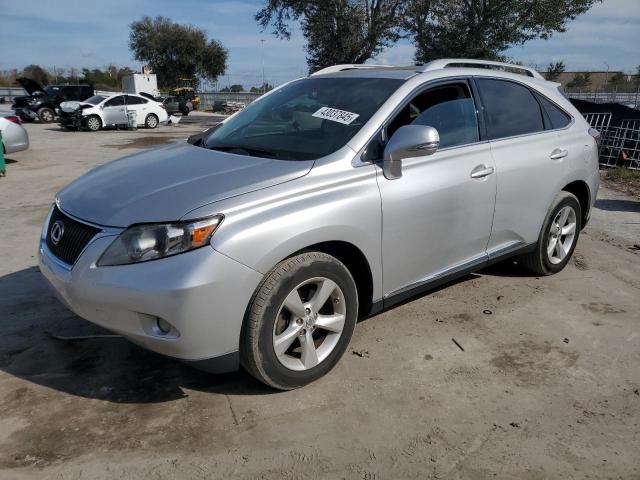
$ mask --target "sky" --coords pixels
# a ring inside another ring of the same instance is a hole
[[[272,85],[306,75],[304,39],[296,28],[289,41],[276,39],[268,30],[263,33],[252,17],[265,2],[258,0],[0,0],[0,70],[20,68],[32,63],[58,68],[103,67],[111,63],[141,69],[141,63],[134,60],[128,48],[129,23],[145,15],[152,16],[162,15],[180,23],[188,23],[205,30],[209,36],[222,42],[229,52],[227,73],[218,81],[220,86],[239,83],[248,86],[262,84],[262,60],[266,79]],[[568,70],[622,70],[632,74],[640,63],[640,0],[605,0],[569,24],[566,33],[555,34],[550,40],[534,40],[505,51],[506,55],[542,69],[551,61],[564,61]],[[370,63],[393,64],[412,64],[414,48],[408,41],[402,41],[373,58]]]

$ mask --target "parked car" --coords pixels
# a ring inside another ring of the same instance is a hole
[[[139,126],[154,129],[161,123],[167,123],[168,115],[162,104],[145,96],[130,94],[114,94],[112,95],[96,95],[82,102],[64,102],[59,108],[59,124],[65,129],[87,129],[91,131],[97,131],[105,127],[122,126],[129,125],[128,113],[133,111],[136,115],[136,124]]]
[[[180,143],[136,154],[96,168],[60,190],[46,220],[40,244],[40,268],[63,302],[80,316],[131,339],[136,344],[214,372],[244,368],[261,381],[277,389],[292,389],[314,381],[330,371],[346,350],[358,317],[369,315],[494,262],[515,256],[537,276],[561,272],[571,257],[583,226],[587,223],[599,187],[596,134],[553,84],[529,68],[476,60],[438,60],[421,67],[395,68],[354,65],[335,66],[276,88],[231,117],[194,144]]]
[[[25,150],[29,148],[29,139],[27,131],[22,127],[22,123],[19,117],[15,115],[2,115],[0,118],[0,131],[2,134],[2,147],[5,154],[13,153]]]
[[[185,116],[189,114],[193,107],[190,107],[191,103],[182,98],[174,96],[169,96],[163,100],[163,104],[168,114],[170,115],[179,113]]]
[[[44,123],[52,123],[55,119],[55,113],[61,102],[66,101],[81,101],[93,96],[95,92],[93,86],[89,85],[51,85],[43,87],[37,82],[31,79],[25,78],[18,78],[16,81],[23,87],[29,96],[16,97],[12,106],[15,112],[23,121],[28,122],[38,119]]]

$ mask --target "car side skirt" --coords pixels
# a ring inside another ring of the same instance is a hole
[[[535,250],[537,242],[527,244],[520,244],[500,250],[479,260],[473,260],[466,264],[462,265],[426,281],[413,286],[408,287],[398,292],[373,302],[372,307],[367,317],[375,315],[393,306],[452,282],[457,279],[478,271],[491,265],[509,258],[524,254],[529,253]]]

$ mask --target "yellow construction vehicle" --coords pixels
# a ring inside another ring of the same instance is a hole
[[[195,83],[193,78],[178,78],[177,87],[172,90],[171,94],[185,101],[190,110],[198,110],[200,105],[200,97],[195,93],[194,83]]]

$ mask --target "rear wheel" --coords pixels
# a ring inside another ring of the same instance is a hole
[[[47,107],[43,107],[38,110],[38,116],[41,122],[46,123],[50,123],[54,121],[55,117],[55,113],[52,109]]]
[[[335,366],[347,348],[357,320],[358,301],[355,283],[347,268],[335,258],[320,252],[306,252],[287,259],[276,266],[265,278],[252,298],[243,328],[241,346],[241,362],[245,369],[262,382],[277,389],[288,390],[305,385],[323,376]]]
[[[151,129],[153,129],[157,127],[159,122],[158,117],[154,114],[148,114],[145,120],[145,127]]]
[[[548,213],[542,228],[535,251],[521,258],[522,265],[538,275],[550,275],[561,271],[569,261],[575,249],[581,228],[581,208],[578,200],[573,194],[562,191],[556,198]]]

